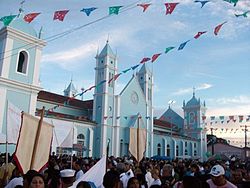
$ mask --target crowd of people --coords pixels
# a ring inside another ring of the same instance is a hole
[[[250,163],[239,160],[220,161],[216,160],[203,162],[199,162],[198,160],[189,160],[177,159],[172,161],[162,160],[154,160],[147,158],[143,159],[139,164],[135,159],[126,157],[121,158],[108,157],[107,161],[106,168],[106,173],[103,177],[102,185],[106,188],[191,188],[250,188]],[[98,160],[90,158],[83,158],[66,156],[60,156],[52,155],[49,159],[47,167],[42,172],[38,172],[34,170],[30,170],[23,175],[16,166],[14,161],[10,157],[10,161],[7,165],[2,161],[0,172],[0,187],[11,188],[64,188],[72,186],[75,181],[80,180],[76,187],[79,188],[95,188],[95,182],[90,182],[81,178],[91,167],[95,165]],[[97,173],[96,176],[101,175]]]

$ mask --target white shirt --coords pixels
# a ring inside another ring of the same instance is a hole
[[[149,170],[145,175],[145,179],[147,183],[147,184],[149,188],[154,180],[152,177],[151,173]]]
[[[228,181],[226,181],[226,184],[222,186],[218,186],[213,183],[212,179],[208,179],[210,180],[207,180],[208,185],[209,183],[210,188],[237,188],[237,186],[235,186],[235,185]]]
[[[122,173],[120,176],[120,180],[122,181],[123,187],[123,188],[127,188],[127,184],[129,179],[132,177],[134,177],[134,174],[132,170],[131,169],[129,170],[125,173]]]
[[[154,185],[161,185],[161,180],[159,179],[157,179],[153,181],[151,185],[151,186]]]
[[[83,177],[84,173],[82,170],[79,170],[76,174],[76,180],[78,180],[82,175]]]
[[[18,185],[22,185],[23,187],[23,178],[21,177],[15,177],[17,178],[13,178],[5,187],[6,188],[13,188]]]

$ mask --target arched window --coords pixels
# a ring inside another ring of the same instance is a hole
[[[18,62],[17,67],[17,72],[21,73],[26,74],[28,65],[28,53],[25,51],[20,51],[18,55],[18,60],[17,64]]]
[[[189,123],[192,124],[195,122],[195,114],[192,112],[190,112],[189,115]]]
[[[197,152],[198,151],[194,150],[194,156],[197,156]]]
[[[186,148],[185,151],[185,155],[188,155],[188,152]]]
[[[170,146],[171,145],[167,144],[167,152],[166,152],[168,157],[170,157]]]
[[[176,149],[176,156],[179,156],[179,146],[177,144]]]
[[[161,145],[160,142],[157,146],[157,155],[159,155],[160,157],[161,153]]]

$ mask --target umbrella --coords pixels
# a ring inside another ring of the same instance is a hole
[[[223,161],[227,161],[230,160],[229,157],[228,157],[224,154],[215,154],[208,158],[208,161],[219,160]]]
[[[151,159],[156,160],[171,160],[171,158],[167,156],[162,156],[156,155],[152,157],[151,158]]]

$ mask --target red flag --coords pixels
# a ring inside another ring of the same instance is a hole
[[[170,14],[174,11],[175,7],[180,3],[165,3],[166,9],[166,15],[169,14]]]
[[[137,4],[137,6],[141,6],[143,9],[143,11],[144,13],[151,4]]]
[[[196,39],[198,39],[201,35],[206,33],[208,31],[202,31],[204,32],[199,32],[193,37]]]
[[[225,23],[219,24],[219,25],[215,27],[214,32],[215,35],[218,35],[218,33],[223,25],[228,22],[223,22]]]
[[[229,120],[234,120],[234,116],[229,116]]]
[[[24,16],[24,20],[29,23],[35,19],[40,13],[31,13],[29,14],[28,14]]]
[[[63,21],[65,16],[69,11],[70,10],[64,10],[60,11],[56,11],[54,14],[54,16],[53,20],[57,20],[57,19],[61,21]]]
[[[151,59],[152,64],[161,54],[162,53],[157,53],[159,54],[154,54]]]
[[[150,58],[146,57],[144,57],[140,62],[140,64],[143,64],[150,60]]]
[[[114,80],[115,80],[123,73],[119,73],[117,74],[114,75]]]

